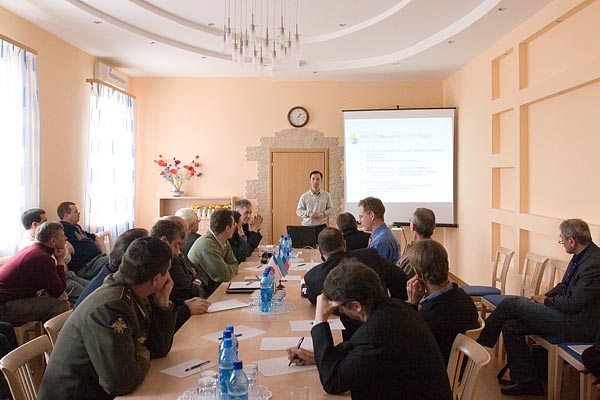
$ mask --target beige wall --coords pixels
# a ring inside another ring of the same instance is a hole
[[[92,77],[93,61],[92,57],[43,30],[0,7],[0,34],[37,51],[38,79],[40,102],[41,145],[40,150],[40,207],[47,209],[49,219],[56,219],[56,207],[60,202],[68,199],[84,205],[84,191],[87,133],[89,118],[89,91],[84,79]]]
[[[204,174],[201,178],[192,180],[185,185],[186,195],[206,197],[245,196],[246,180],[257,179],[257,162],[246,162],[246,146],[259,146],[261,137],[272,137],[275,132],[290,128],[287,119],[287,112],[293,105],[301,105],[308,109],[310,116],[307,128],[320,131],[329,137],[338,137],[343,146],[343,109],[376,108],[398,105],[416,107],[440,106],[442,102],[442,83],[415,83],[301,82],[281,82],[265,79],[142,78],[132,80],[132,90],[137,96],[138,125],[136,195],[136,225],[149,227],[158,210],[157,199],[161,196],[168,196],[170,188],[159,176],[153,160],[160,154],[178,157],[185,161],[198,154],[203,165],[201,169]]]
[[[491,271],[488,265],[496,248],[501,245],[517,250],[516,259],[518,265],[528,250],[563,260],[570,258],[558,243],[558,225],[562,219],[579,217],[592,224],[592,235],[600,241],[600,188],[595,183],[599,167],[597,152],[600,144],[600,41],[600,1],[555,1],[444,82],[444,106],[458,106],[458,229],[445,231],[444,240],[451,256],[451,270],[467,282],[489,284]],[[518,268],[512,267],[509,289],[516,290]]]

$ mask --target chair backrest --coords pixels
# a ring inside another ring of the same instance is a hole
[[[553,288],[556,285],[563,279],[565,273],[568,266],[567,262],[560,260],[551,259],[550,261],[548,279],[547,286],[545,289],[546,292]]]
[[[101,239],[104,244],[103,252],[108,255],[111,252],[113,244],[112,237],[110,231],[104,231],[96,233],[96,237]]]
[[[485,348],[469,337],[460,333],[454,341],[451,351],[447,371],[454,400],[470,400],[474,399],[475,392],[482,372],[485,367],[490,362],[491,356]],[[465,357],[468,359],[464,364]]]
[[[12,256],[3,256],[5,257],[0,257],[0,266],[4,265]]]
[[[484,328],[485,326],[485,320],[479,316],[478,319],[479,327],[474,329],[466,330],[464,334],[474,340],[478,339],[480,334]]]
[[[499,247],[496,253],[493,266],[492,287],[497,288],[497,285],[499,282],[501,294],[505,294],[506,280],[510,265],[512,259],[514,255],[514,251],[503,247]],[[500,264],[502,264],[499,275],[498,276],[498,271]]]
[[[69,310],[61,314],[52,318],[44,323],[44,327],[47,333],[53,348],[56,344],[57,337],[64,324],[67,320],[73,311],[74,310]]]
[[[547,263],[548,265],[549,258],[529,252],[527,252],[523,264],[521,280],[521,290],[520,295],[529,298],[532,296],[540,294],[542,281]]]
[[[40,356],[45,354],[48,358],[52,350],[52,346],[48,337],[44,335],[36,338],[22,345],[9,353],[0,360],[0,368],[4,374],[7,380],[14,400],[35,400],[37,393],[36,379],[34,379],[30,362]]]

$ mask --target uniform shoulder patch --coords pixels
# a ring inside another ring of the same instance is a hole
[[[120,334],[125,334],[129,333],[130,327],[130,320],[124,315],[120,314],[114,316],[109,320],[108,325],[109,328]]]

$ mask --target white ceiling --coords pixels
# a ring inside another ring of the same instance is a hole
[[[268,76],[283,80],[377,80],[436,81],[444,79],[552,1],[550,0],[263,0],[271,8],[282,3],[294,10],[298,2],[298,21],[301,38],[301,47],[297,56],[285,64],[267,68],[261,73],[249,63],[244,65],[227,60],[222,52],[222,36],[226,3],[233,7],[242,0],[0,0],[0,6],[5,8],[131,76]],[[260,8],[261,0],[244,0],[255,5]]]

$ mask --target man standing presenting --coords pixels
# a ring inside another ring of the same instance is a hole
[[[57,213],[64,230],[67,239],[76,250],[69,265],[70,269],[83,278],[90,279],[94,277],[102,265],[98,266],[98,270],[95,270],[91,262],[96,257],[102,254],[102,251],[96,240],[96,235],[83,230],[78,223],[80,219],[80,213],[75,203],[71,202],[62,202],[57,209]]]
[[[143,380],[150,366],[150,359],[162,357],[168,353],[172,345],[176,316],[169,298],[173,283],[168,272],[172,254],[168,245],[159,239],[147,237],[134,240],[124,255],[119,270],[105,279],[105,283],[76,308],[62,329],[46,369],[37,399],[109,399],[132,392]]]
[[[511,384],[502,387],[501,392],[505,395],[543,395],[544,391],[539,377],[535,375],[534,363],[526,342],[525,335],[549,335],[558,337],[562,342],[590,342],[596,339],[600,323],[600,248],[593,243],[588,224],[580,219],[566,219],[560,225],[559,243],[563,245],[567,253],[573,255],[562,280],[558,285],[543,295],[534,296],[530,299],[523,297],[508,298],[501,302],[491,315],[486,320],[486,325],[477,342],[487,347],[493,347],[502,332],[506,347],[508,366],[510,372]]]
[[[57,222],[45,222],[36,229],[36,242],[15,254],[9,261],[0,268],[0,320],[16,324],[20,324],[37,320],[45,321],[68,310],[64,267],[65,247],[65,236],[61,224]],[[45,291],[44,295],[37,295],[41,290]]]
[[[259,215],[252,216],[253,211],[252,208],[252,203],[246,199],[240,199],[234,203],[234,211],[241,213],[240,221],[241,221],[243,230],[249,244],[253,251],[257,248],[262,238],[260,231],[263,220],[263,217]]]
[[[386,225],[384,221],[385,207],[380,199],[372,197],[368,197],[359,201],[358,205],[359,221],[366,231],[371,231],[371,241],[368,247],[377,249],[380,254],[389,261],[394,264],[400,259],[399,255],[400,251],[398,242],[395,237]]]
[[[327,191],[321,189],[321,185],[323,178],[323,174],[319,171],[313,171],[309,174],[311,189],[302,194],[299,200],[296,212],[297,216],[302,217],[302,226],[316,226],[316,236],[326,226],[327,220],[327,216],[333,213],[331,197]]]

